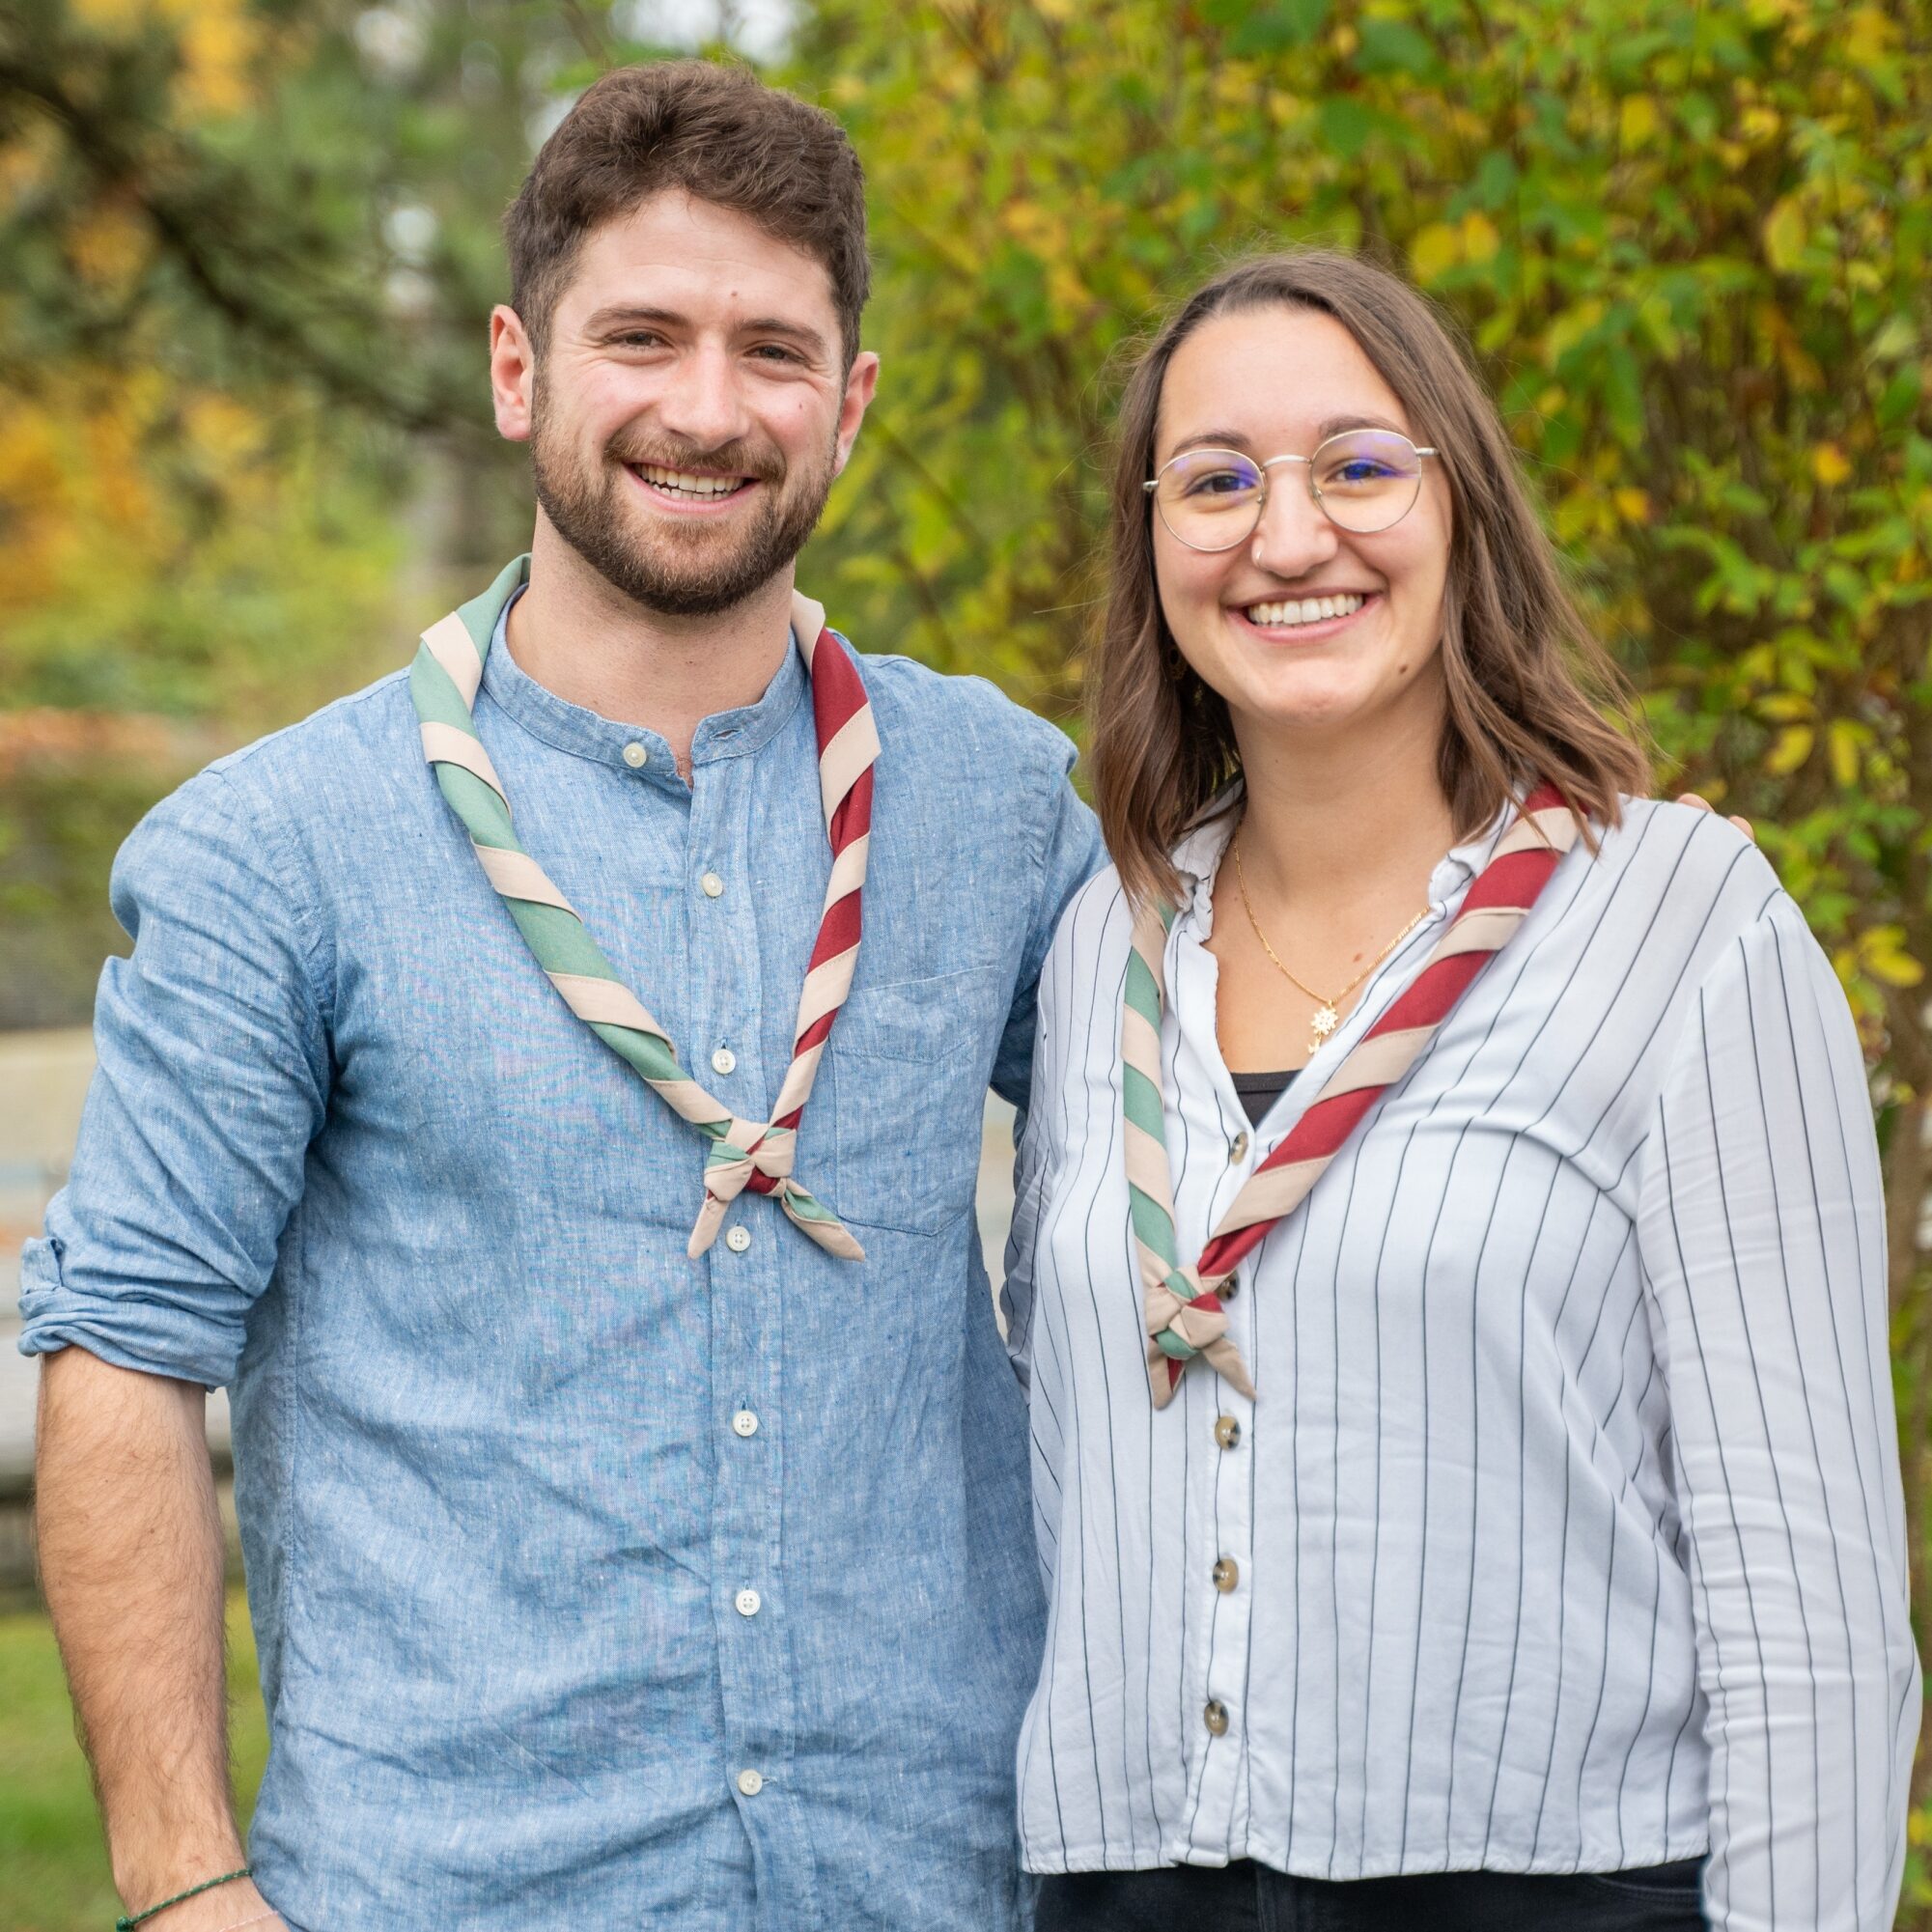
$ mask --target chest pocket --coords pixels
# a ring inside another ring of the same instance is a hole
[[[987,1082],[1008,986],[998,967],[976,968],[853,992],[834,1023],[826,1057],[834,1075],[836,1189],[830,1203],[844,1221],[923,1234],[943,1231],[973,1206]]]

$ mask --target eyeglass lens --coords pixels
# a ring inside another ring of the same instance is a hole
[[[1389,527],[1410,510],[1419,490],[1421,460],[1410,439],[1390,432],[1359,431],[1331,437],[1317,448],[1308,469],[1308,483],[1318,503],[1337,526],[1361,535]],[[1163,523],[1178,541],[1201,550],[1226,549],[1246,540],[1257,524],[1268,485],[1262,465],[1235,451],[1208,449],[1184,452],[1162,470],[1155,495]]]

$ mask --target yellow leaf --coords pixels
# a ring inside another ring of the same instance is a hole
[[[1656,100],[1648,95],[1638,94],[1626,97],[1621,103],[1620,120],[1620,139],[1625,148],[1639,148],[1656,133],[1660,121]]]
[[[1796,692],[1773,692],[1759,698],[1756,708],[1760,715],[1770,721],[1782,722],[1794,722],[1810,716],[1813,709],[1810,699]]]
[[[1863,963],[1867,972],[1884,983],[1896,987],[1907,988],[1918,985],[1924,977],[1924,969],[1918,962],[1903,952],[1874,949],[1865,952]]]
[[[1857,784],[1860,768],[1860,733],[1857,726],[1844,719],[1833,720],[1828,732],[1827,742],[1830,761],[1834,781],[1842,788],[1849,788]]]
[[[1842,450],[1835,443],[1826,442],[1814,446],[1811,455],[1811,470],[1818,483],[1827,487],[1834,487],[1846,481],[1852,473],[1852,468]]]
[[[1764,762],[1764,769],[1771,776],[1787,776],[1804,765],[1810,755],[1815,736],[1813,728],[1807,725],[1794,725],[1781,731]]]
[[[1427,284],[1435,281],[1460,260],[1462,243],[1456,229],[1442,223],[1435,223],[1422,228],[1412,240],[1410,248],[1411,266],[1418,281]]]
[[[1647,492],[1640,489],[1628,487],[1615,490],[1613,499],[1616,507],[1625,521],[1632,523],[1646,523],[1650,514],[1650,504]]]
[[[1857,67],[1869,67],[1882,59],[1890,50],[1900,31],[1879,7],[1867,5],[1855,9],[1845,22],[1844,50],[1847,58]]]
[[[1471,211],[1464,217],[1461,235],[1463,252],[1467,260],[1472,263],[1483,263],[1494,259],[1500,247],[1500,236],[1489,218],[1479,211]]]
[[[1798,268],[1808,238],[1808,224],[1805,211],[1796,195],[1786,195],[1775,203],[1762,227],[1766,257],[1772,267],[1780,272],[1790,272]]]

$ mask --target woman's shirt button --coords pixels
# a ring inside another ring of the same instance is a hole
[[[1245,1159],[1250,1146],[1250,1135],[1246,1130],[1241,1130],[1234,1137],[1229,1146],[1229,1164],[1237,1164]]]
[[[1236,1587],[1239,1580],[1239,1566],[1233,1558],[1221,1557],[1214,1563],[1211,1573],[1211,1579],[1217,1590],[1223,1594],[1231,1593]]]
[[[1230,1415],[1222,1414],[1217,1418],[1215,1425],[1215,1436],[1219,1448],[1229,1450],[1239,1445],[1242,1432],[1238,1419]]]
[[[1229,1720],[1226,1708],[1219,1700],[1211,1700],[1204,1706],[1203,1719],[1205,1726],[1212,1735],[1218,1737],[1227,1731]]]

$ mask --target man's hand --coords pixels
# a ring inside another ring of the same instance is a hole
[[[1694,793],[1679,795],[1676,802],[1708,812],[1715,809],[1708,799]],[[1729,822],[1755,843],[1755,832],[1750,821],[1740,815],[1729,815]]]

